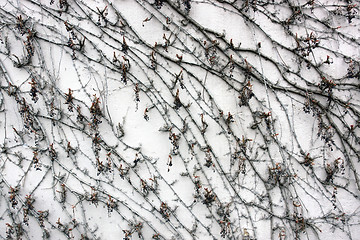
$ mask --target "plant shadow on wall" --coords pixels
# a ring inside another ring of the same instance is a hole
[[[0,116],[1,177],[0,186],[0,235],[2,239],[276,239],[356,239],[360,232],[359,170],[360,148],[360,92],[359,35],[356,31],[359,25],[359,7],[354,0],[305,1],[237,0],[127,0],[123,1],[9,0],[0,4]]]

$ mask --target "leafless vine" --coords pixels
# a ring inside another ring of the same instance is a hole
[[[121,1],[49,0],[0,1],[0,120],[1,130],[0,211],[0,238],[6,239],[254,239],[328,239],[333,236],[338,239],[356,239],[360,232],[359,170],[360,148],[360,72],[359,5],[353,0],[304,1],[300,0],[125,0]]]

